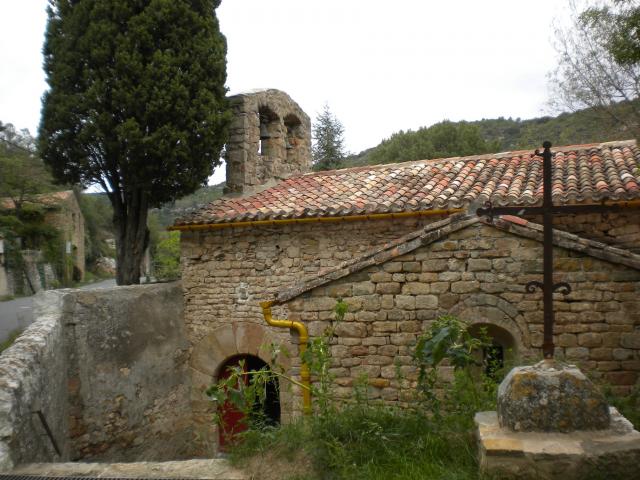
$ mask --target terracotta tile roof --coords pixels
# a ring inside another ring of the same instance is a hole
[[[60,191],[26,196],[28,197],[26,203],[37,203],[46,206],[54,207],[74,197],[74,194],[72,190],[68,190],[64,191]],[[15,204],[12,198],[0,198],[0,208],[11,210],[15,208]]]
[[[533,205],[542,201],[542,158],[534,155],[532,150],[361,167],[305,174],[289,178],[266,190],[246,197],[222,198],[178,220],[176,225],[222,223],[245,221],[285,219],[388,213],[463,207],[472,202],[490,200],[496,205]],[[553,198],[557,204],[597,203],[603,200],[628,200],[640,198],[640,152],[634,140],[551,148],[554,153]]]
[[[543,226],[515,216],[497,216],[492,222],[485,218],[464,214],[457,214],[440,221],[429,224],[419,229],[343,262],[338,266],[323,270],[302,280],[294,283],[275,292],[274,303],[279,304],[285,303],[315,288],[375,265],[381,265],[392,259],[448,237],[452,233],[480,223],[519,236],[543,242]],[[555,228],[553,234],[553,245],[613,263],[624,265],[640,271],[640,254],[635,254],[629,251],[584,238]]]

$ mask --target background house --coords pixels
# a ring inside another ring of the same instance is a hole
[[[82,281],[85,273],[85,233],[84,218],[77,199],[73,191],[61,191],[28,196],[21,206],[23,216],[27,215],[29,225],[20,238],[16,232],[10,246],[8,237],[5,239],[3,265],[8,277],[6,294],[25,292],[34,292],[59,284],[65,284],[71,281]],[[16,206],[13,200],[6,198],[0,201],[0,207],[6,212],[10,213],[15,210]],[[39,225],[49,226],[57,232],[55,239],[48,238],[49,232],[40,231]],[[15,250],[15,255],[20,255],[20,261],[10,261],[10,249]],[[24,213],[29,209],[29,214]]]

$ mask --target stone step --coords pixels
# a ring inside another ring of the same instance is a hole
[[[199,459],[195,460],[156,462],[106,463],[83,463],[79,462],[57,463],[37,463],[21,465],[10,472],[3,472],[2,475],[23,476],[56,477],[111,478],[142,479],[187,479],[210,480],[248,480],[247,476],[242,471],[232,467],[226,459]]]

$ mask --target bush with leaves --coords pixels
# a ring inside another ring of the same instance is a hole
[[[180,232],[174,231],[163,233],[155,249],[154,268],[156,278],[160,280],[174,280],[180,278]]]

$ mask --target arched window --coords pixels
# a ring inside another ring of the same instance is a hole
[[[285,117],[284,122],[286,129],[285,145],[288,155],[290,150],[294,150],[298,145],[302,136],[301,127],[302,127],[301,122],[294,114],[290,114]]]

